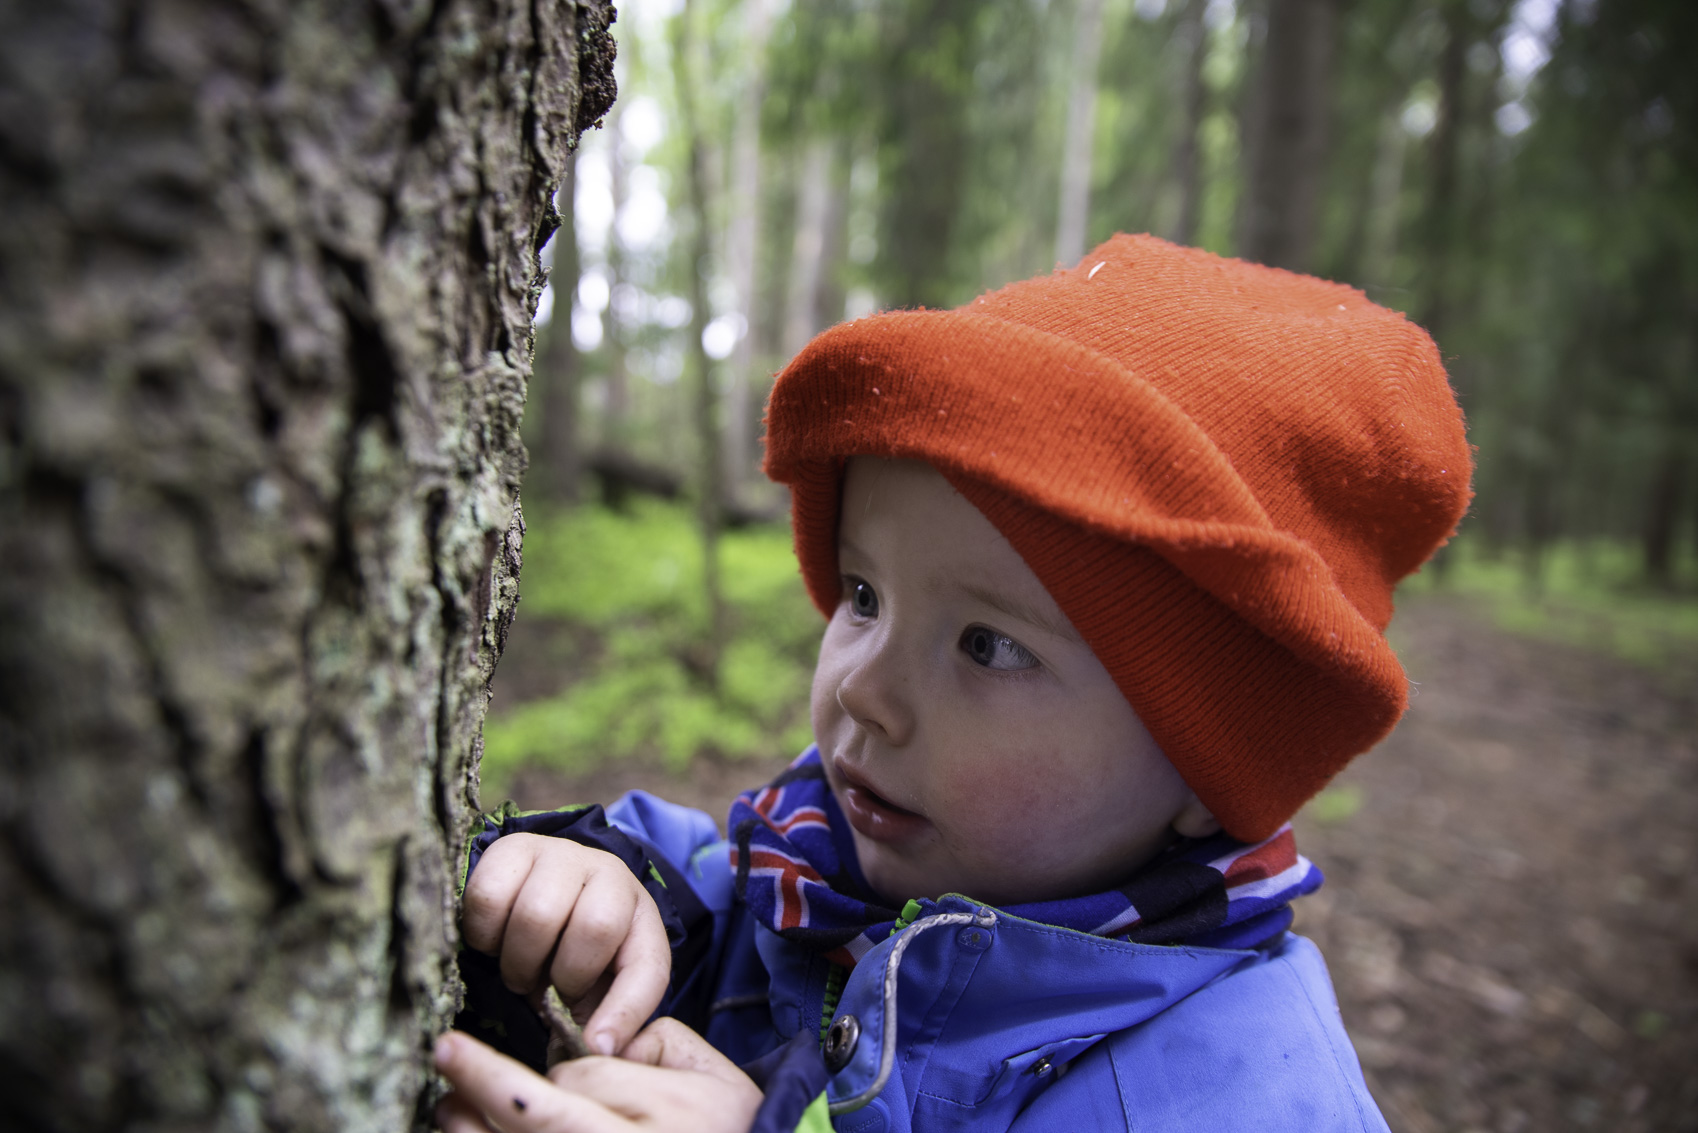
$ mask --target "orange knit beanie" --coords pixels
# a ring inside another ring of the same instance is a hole
[[[1382,634],[1392,614],[1392,589],[1452,533],[1468,504],[1471,461],[1460,412],[1431,339],[1418,327],[1344,286],[1184,248],[1149,236],[1116,236],[1072,268],[994,291],[955,311],[890,311],[823,332],[779,375],[767,408],[767,475],[792,487],[795,547],[812,601],[829,616],[840,599],[836,527],[844,460],[852,455],[918,458],[934,464],[1011,542],[1085,639],[1179,772],[1232,835],[1253,842],[1269,835],[1346,764],[1388,734],[1406,706],[1406,677]]]

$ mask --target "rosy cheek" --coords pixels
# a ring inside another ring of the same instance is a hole
[[[952,826],[962,833],[972,832],[976,841],[988,841],[994,831],[1023,828],[1036,818],[1032,805],[1037,802],[1039,811],[1044,809],[1033,784],[1023,777],[1004,770],[970,761],[961,766],[952,768],[941,784]]]

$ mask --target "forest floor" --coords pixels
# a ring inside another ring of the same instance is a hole
[[[1344,1018],[1374,1093],[1395,1133],[1542,1133],[1559,1130],[1661,1133],[1698,1132],[1698,697],[1698,656],[1677,656],[1651,670],[1591,651],[1505,633],[1465,598],[1418,594],[1402,600],[1392,636],[1419,691],[1397,733],[1346,771],[1297,821],[1299,847],[1327,873],[1327,885],[1298,904],[1296,929],[1317,941],[1331,966]],[[527,808],[608,799],[636,786],[723,816],[733,794],[777,772],[788,756],[765,762],[698,758],[680,772],[636,760],[571,777],[533,768],[514,776],[508,789]],[[529,626],[521,615],[497,681],[498,705],[547,692],[548,623]]]

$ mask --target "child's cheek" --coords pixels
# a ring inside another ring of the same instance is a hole
[[[989,766],[977,761],[965,761],[952,768],[947,780],[947,793],[943,810],[950,818],[948,825],[958,830],[973,829],[981,842],[1006,838],[1021,839],[1025,830],[1033,824],[1044,821],[1053,808],[1052,801],[1046,798],[1042,786],[1014,768]]]

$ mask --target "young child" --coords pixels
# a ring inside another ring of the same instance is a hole
[[[708,818],[633,791],[610,809],[492,817],[471,850],[464,916],[468,1005],[460,1024],[541,1069],[546,1033],[521,996],[552,983],[581,1018],[596,1056],[559,1064],[550,1080],[458,1033],[438,1045],[438,1064],[457,1089],[439,1113],[444,1129],[983,1130],[1382,1130],[1315,947],[1289,932],[1291,901],[1321,884],[1285,822],[1350,759],[1387,735],[1405,707],[1406,679],[1384,638],[1394,587],[1451,534],[1469,499],[1470,451],[1437,352],[1424,332],[1349,288],[1139,237],[1117,236],[1070,269],[994,291],[955,311],[892,311],[820,335],[779,377],[768,406],[767,472],[792,490],[795,544],[809,594],[828,619],[810,699],[816,742],[780,778],[734,803],[724,841]]]

